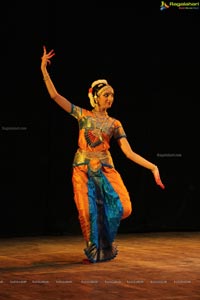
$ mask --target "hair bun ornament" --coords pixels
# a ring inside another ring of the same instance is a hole
[[[92,107],[95,107],[95,103],[94,98],[92,93],[93,89],[91,86],[88,91],[88,96],[90,100],[90,103]]]
[[[99,80],[95,80],[92,84],[91,86],[92,88],[97,85],[102,84],[108,85],[108,83],[106,79],[97,79]]]

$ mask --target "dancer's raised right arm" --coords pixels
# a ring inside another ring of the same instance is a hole
[[[45,46],[43,46],[43,55],[41,58],[41,70],[43,75],[43,79],[44,81],[49,94],[52,99],[67,112],[71,112],[71,107],[72,105],[70,101],[60,94],[57,91],[53,83],[47,70],[47,65],[51,63],[51,59],[55,54],[54,50],[47,52]]]

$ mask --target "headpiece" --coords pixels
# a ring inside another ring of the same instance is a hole
[[[88,91],[88,96],[90,100],[90,103],[92,107],[95,107],[96,103],[95,99],[98,95],[98,93],[103,87],[108,86],[108,84],[107,80],[103,79],[101,79],[94,81],[91,85],[91,86]]]

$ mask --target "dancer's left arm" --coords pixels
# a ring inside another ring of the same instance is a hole
[[[128,138],[122,138],[118,140],[118,143],[121,149],[128,159],[129,159],[139,165],[150,170],[153,174],[156,184],[160,186],[163,190],[165,187],[161,180],[159,170],[157,166],[140,155],[133,151],[127,139]]]

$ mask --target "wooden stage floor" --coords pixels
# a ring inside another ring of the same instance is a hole
[[[116,258],[112,261],[86,265],[81,262],[84,257],[83,250],[85,244],[81,235],[25,237],[0,238],[0,300],[62,300],[66,299],[89,300],[109,300],[118,299],[123,300],[130,299],[136,300],[140,299],[145,300],[200,300],[200,232],[155,232],[153,233],[137,233],[119,234],[116,239],[119,252]]]

